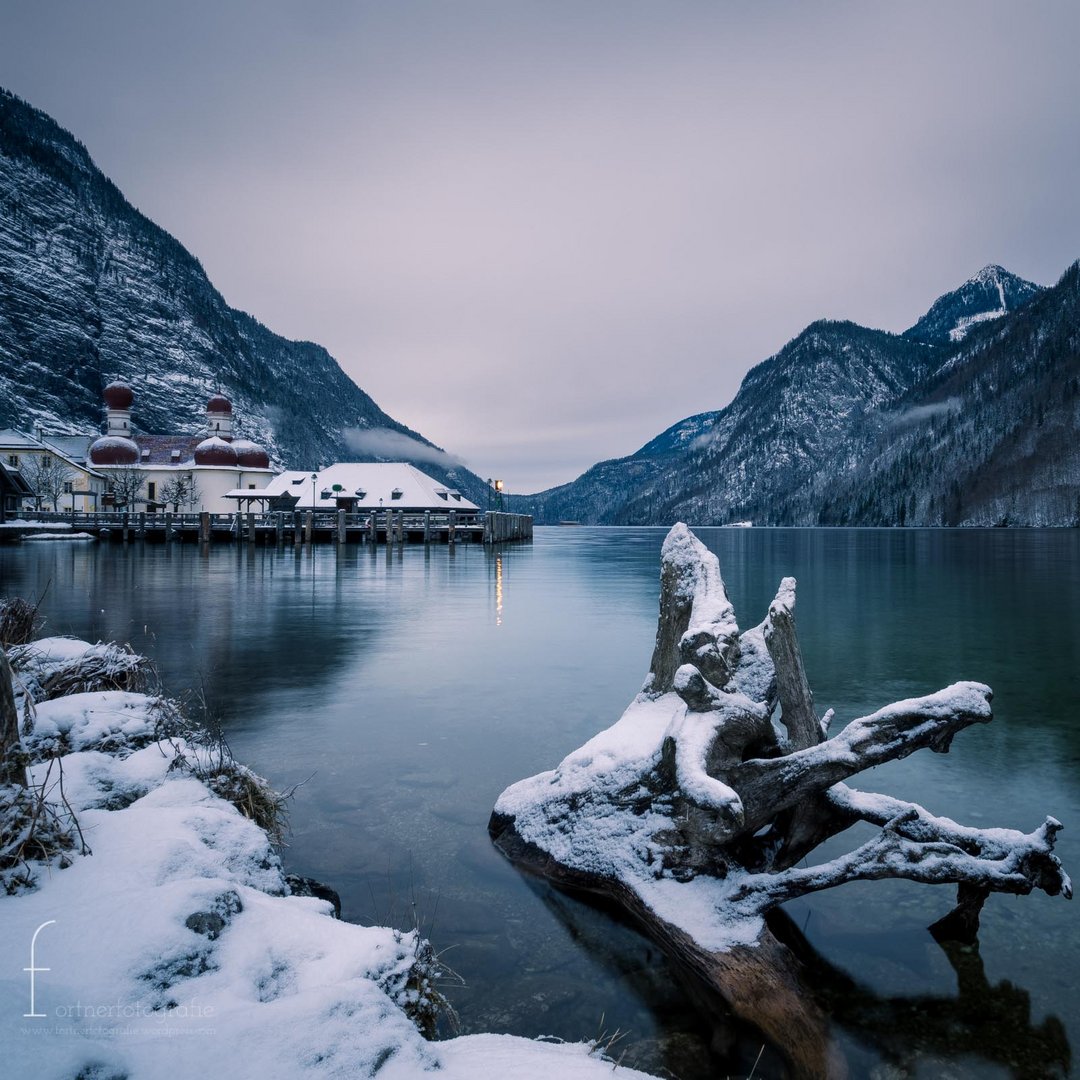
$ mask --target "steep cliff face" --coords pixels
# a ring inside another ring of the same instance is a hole
[[[190,431],[197,428],[208,396],[221,391],[233,401],[240,434],[266,445],[276,463],[300,468],[358,457],[347,438],[354,429],[386,428],[428,442],[383,412],[343,371],[323,347],[278,336],[250,316],[229,307],[196,260],[176,240],[137,211],[93,163],[83,145],[46,115],[0,90],[0,425],[28,429],[37,423],[55,431],[97,431],[101,422],[101,389],[115,377],[129,382],[137,392],[134,423],[146,432]],[[475,498],[484,496],[484,483],[466,469],[426,461],[420,466]]]
[[[846,323],[817,322],[748,374],[730,406],[681,420],[627,458],[601,463],[574,482],[522,501],[543,520],[571,519],[600,523],[666,523],[681,519],[706,525],[750,519],[761,524],[941,525],[946,524],[1073,524],[1080,521],[1080,468],[1076,443],[1080,354],[1074,266],[1054,289],[1045,290],[996,267],[988,267],[937,302],[913,328],[900,337]]]

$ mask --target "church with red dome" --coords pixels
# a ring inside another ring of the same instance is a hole
[[[235,503],[224,499],[224,493],[238,489],[260,490],[275,477],[266,448],[250,440],[233,436],[233,404],[224,396],[216,393],[207,400],[204,431],[196,435],[137,435],[130,426],[135,394],[128,384],[115,380],[102,391],[106,412],[106,433],[89,445],[88,464],[106,478],[108,489],[103,499],[103,505],[130,509],[226,512],[235,511]]]

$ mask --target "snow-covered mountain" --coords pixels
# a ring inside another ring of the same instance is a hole
[[[276,464],[305,469],[336,460],[371,460],[349,442],[357,430],[386,429],[422,442],[420,467],[482,503],[486,487],[478,477],[458,465],[433,463],[430,443],[382,411],[344,372],[321,345],[282,339],[249,315],[231,308],[208,279],[201,265],[179,242],[132,207],[75,138],[44,113],[0,89],[0,425],[28,429],[39,424],[52,431],[97,431],[102,421],[102,387],[116,377],[129,382],[137,392],[133,423],[144,432],[196,432],[210,394],[222,392],[232,400],[240,434],[266,446]]]
[[[940,299],[913,328],[899,336],[845,322],[816,322],[747,375],[733,401],[723,409],[691,416],[668,428],[630,457],[599,463],[572,483],[518,501],[544,521],[570,520],[622,524],[662,524],[681,519],[704,525],[749,520],[762,524],[1080,524],[1080,305],[1077,300],[1080,271],[1074,264],[1055,287],[1045,290],[992,266]]]
[[[945,344],[962,341],[974,325],[998,318],[1025,305],[1042,291],[1042,287],[1008,272],[998,265],[988,265],[954,291],[945,294],[937,299],[928,311],[904,336],[914,340],[934,344]]]

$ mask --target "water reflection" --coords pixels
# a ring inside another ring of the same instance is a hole
[[[480,545],[301,548],[67,545],[0,546],[0,593],[45,597],[49,632],[129,642],[154,658],[171,693],[204,689],[237,754],[283,789],[311,777],[293,802],[289,868],[335,884],[349,918],[423,924],[467,983],[450,991],[465,1028],[592,1039],[602,1027],[631,1032],[620,1047],[685,1079],[747,1074],[760,1047],[752,1032],[703,1022],[649,944],[605,913],[524,881],[489,845],[485,823],[503,787],[553,765],[619,716],[644,679],[654,641],[661,529],[539,529],[533,544],[485,550]],[[1080,699],[1075,678],[1080,658],[1080,533],[705,529],[744,627],[760,621],[783,575],[799,578],[798,618],[807,670],[820,708],[835,707],[841,720],[966,677],[994,686],[996,722],[963,732],[949,756],[919,754],[865,776],[865,786],[915,800],[965,823],[1035,828],[1048,811],[1067,823],[1058,848],[1067,868],[1080,866]],[[883,881],[848,886],[789,905],[812,947],[849,980],[834,1009],[862,1076],[897,1059],[896,1042],[919,1047],[919,1075],[945,1075],[1000,1076],[1009,1066],[1002,1049],[968,1062],[970,1041],[994,1039],[988,1030],[954,1046],[906,1033],[903,1009],[963,1019],[977,979],[956,992],[957,973],[924,931],[949,905],[933,889]],[[983,1007],[1051,1070],[1080,1035],[1080,1014],[1070,1006],[1080,950],[1071,904],[1034,896],[991,899],[984,912],[979,955],[986,968]],[[1004,991],[1009,986],[1030,997],[1030,1015]],[[1059,1016],[1067,1042],[1056,1043],[1052,1017]]]
[[[1070,1044],[1061,1018],[1052,1014],[1033,1021],[1031,993],[1007,980],[993,983],[988,979],[978,943],[966,945],[950,941],[939,945],[955,976],[957,993],[883,996],[837,967],[811,946],[791,919],[779,912],[770,922],[773,932],[793,949],[808,969],[810,982],[833,1019],[854,1041],[847,1049],[857,1073],[882,1057],[907,1075],[921,1066],[940,1067],[944,1061],[952,1061],[948,1076],[984,1075],[979,1065],[998,1065],[1020,1080],[1042,1080],[1069,1075],[1072,1060]]]
[[[503,577],[502,556],[500,552],[495,555],[495,597],[496,625],[501,626],[502,622],[503,598]]]

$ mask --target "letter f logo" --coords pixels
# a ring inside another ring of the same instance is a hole
[[[50,920],[41,924],[34,933],[31,943],[30,956],[30,966],[24,969],[30,976],[30,1002],[31,1012],[22,1016],[26,1018],[44,1018],[47,1014],[35,1012],[35,976],[37,972],[45,972],[51,969],[46,967],[37,967],[35,960],[35,951],[37,936],[46,926],[54,924],[57,920]]]

